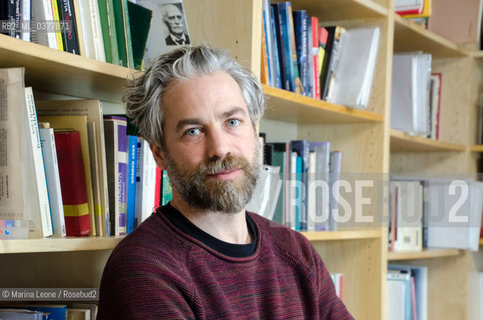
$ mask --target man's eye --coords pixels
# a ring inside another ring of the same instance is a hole
[[[240,120],[236,119],[231,119],[230,120],[229,119],[227,123],[228,125],[229,126],[233,126],[231,127],[238,126],[240,124]]]
[[[195,136],[199,134],[200,134],[200,129],[198,128],[191,128],[185,131],[185,135],[190,136]]]

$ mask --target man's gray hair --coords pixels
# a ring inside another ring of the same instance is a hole
[[[123,100],[126,104],[127,114],[138,128],[140,136],[150,143],[158,146],[164,149],[165,144],[163,132],[163,96],[170,83],[174,81],[184,81],[201,76],[223,71],[227,73],[236,81],[240,88],[248,109],[252,125],[262,117],[265,109],[265,101],[261,85],[252,72],[243,67],[230,57],[223,50],[210,48],[204,45],[195,47],[181,47],[158,57],[148,69],[140,76],[128,82],[126,91],[123,96]]]

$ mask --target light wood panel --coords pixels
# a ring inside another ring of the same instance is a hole
[[[407,21],[396,13],[390,13],[394,15],[395,25],[394,52],[399,52],[424,51],[424,53],[431,53],[434,58],[452,57],[469,56],[468,52],[461,49],[454,43],[444,38]]]
[[[421,251],[411,252],[388,252],[387,257],[388,261],[409,260],[418,260],[423,259],[438,258],[452,256],[457,256],[461,251],[457,249],[445,249],[429,248],[425,248]]]
[[[76,251],[113,249],[124,237],[67,237],[65,238],[54,238],[32,239],[21,239],[0,241],[0,253],[21,253],[44,252]]]
[[[471,145],[471,150],[472,152],[476,152],[483,153],[483,145],[473,145],[472,147]]]
[[[31,86],[38,90],[85,98],[92,99],[100,99],[120,104],[125,81],[136,71],[130,69],[90,59],[69,53],[56,50],[40,45],[0,34],[0,67],[25,67],[26,86]]]
[[[356,230],[331,231],[319,231],[305,232],[301,232],[307,239],[313,242],[316,241],[332,241],[341,240],[364,239],[381,238],[382,234],[380,229],[360,229]]]
[[[385,265],[381,264],[382,256],[381,243],[382,239],[358,239],[356,240],[343,240],[334,242],[328,241],[317,241],[313,243],[331,273],[343,273],[342,295],[342,299],[355,319],[362,320],[383,319],[382,313],[383,307],[381,301],[384,295],[382,291],[384,287],[383,281],[380,275],[385,274]]]
[[[391,141],[390,139],[391,152],[437,152],[460,151],[465,151],[466,147],[465,145],[457,144],[416,136],[408,135],[410,134],[397,130],[391,129],[390,134]]]

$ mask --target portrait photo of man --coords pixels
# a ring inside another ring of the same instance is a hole
[[[180,5],[176,3],[172,3],[163,5],[161,9],[162,13],[162,20],[166,26],[169,32],[168,36],[164,39],[167,46],[182,45],[186,45],[190,44],[189,36],[185,31],[185,20],[184,15],[182,9]]]

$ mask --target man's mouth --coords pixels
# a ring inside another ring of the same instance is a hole
[[[213,174],[209,174],[208,177],[213,178],[217,180],[229,180],[234,178],[238,175],[241,170],[240,168],[233,168],[235,169],[226,170],[218,172]]]

